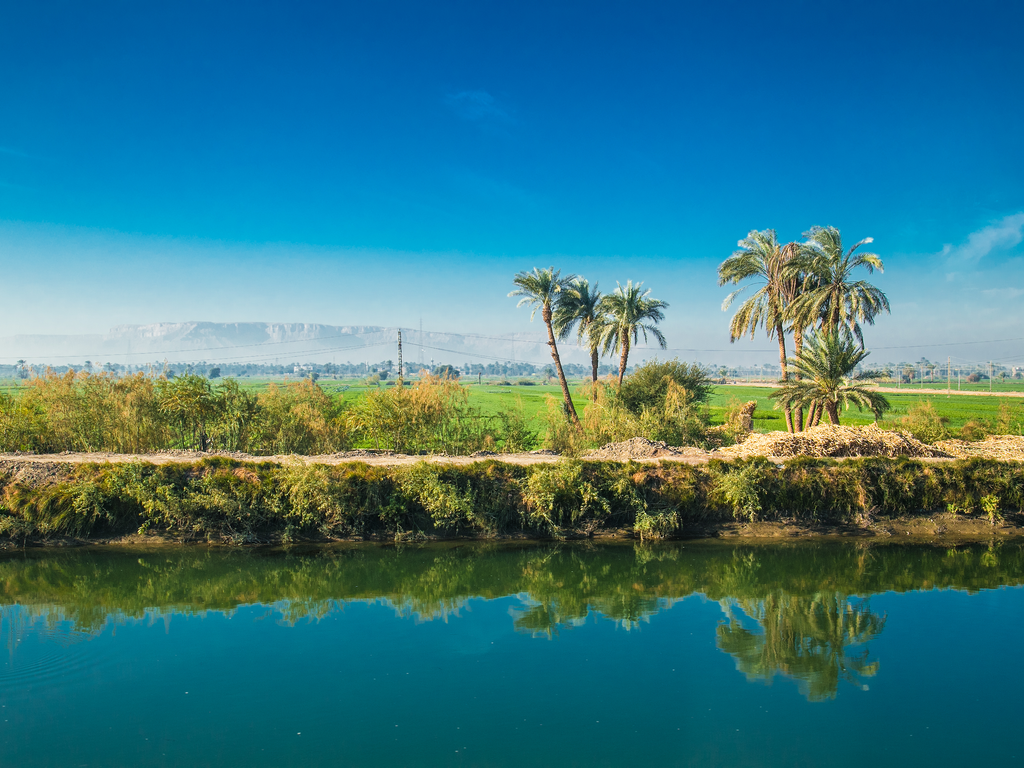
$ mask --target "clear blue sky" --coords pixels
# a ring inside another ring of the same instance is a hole
[[[616,280],[643,280],[671,305],[666,328],[672,348],[729,347],[715,268],[749,229],[772,227],[789,240],[815,224],[839,226],[850,243],[870,235],[887,268],[876,282],[890,295],[894,312],[868,333],[869,346],[1024,337],[1024,214],[1023,4],[1010,2],[706,3],[399,3],[366,3],[3,3],[0,12],[0,255],[6,291],[0,314],[0,336],[24,332],[102,332],[114,324],[196,319],[415,325],[450,331],[527,331],[529,315],[506,297],[515,270],[553,264],[613,287]],[[972,355],[1024,356],[1024,341],[970,349]]]

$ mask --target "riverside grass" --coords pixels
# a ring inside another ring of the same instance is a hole
[[[180,541],[215,541],[231,544],[366,539],[491,538],[515,535],[538,538],[572,538],[604,531],[625,531],[644,538],[675,538],[732,520],[844,525],[891,516],[928,515],[953,509],[993,520],[1020,515],[1024,507],[1024,463],[972,459],[932,464],[905,458],[827,459],[796,458],[776,464],[761,457],[696,465],[674,462],[649,464],[570,460],[525,466],[490,460],[468,465],[372,466],[360,463],[299,466],[208,458],[193,464],[90,464],[71,467],[57,481],[19,482],[9,473],[0,480],[0,536],[16,544],[61,539],[108,539],[146,533]]]

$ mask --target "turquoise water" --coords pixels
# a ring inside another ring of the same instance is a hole
[[[1019,648],[1024,628],[1024,549],[1015,544],[953,548],[841,545],[687,545],[441,545],[403,548],[366,546],[283,552],[224,552],[194,549],[6,553],[0,559],[0,764],[7,766],[707,765],[798,766],[960,765],[1020,763],[1024,750],[1017,735],[1024,667]]]

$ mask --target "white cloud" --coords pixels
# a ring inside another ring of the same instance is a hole
[[[445,97],[445,103],[450,107],[461,117],[470,121],[493,120],[507,121],[509,116],[506,110],[493,96],[485,91],[472,90],[450,94]]]
[[[1004,217],[1001,221],[997,222],[971,233],[965,242],[957,246],[946,244],[940,254],[952,262],[976,262],[993,252],[1007,250],[1021,243],[1024,238],[1024,212]]]
[[[993,298],[1014,299],[1024,295],[1024,289],[1020,288],[1006,287],[1008,288],[992,289],[987,289],[982,291],[982,293]]]

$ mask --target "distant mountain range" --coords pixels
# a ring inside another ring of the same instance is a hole
[[[375,362],[398,359],[398,329],[375,326],[336,326],[319,324],[250,322],[246,323],[182,322],[116,326],[106,334],[0,336],[0,363],[10,364],[23,359],[34,366],[113,362],[118,364],[141,365],[164,361],[173,362],[244,363]],[[441,333],[402,328],[404,361],[409,362],[464,364],[512,360],[544,365],[551,361],[542,325],[536,331],[502,335]],[[588,363],[588,353],[569,342],[559,346],[565,362]]]

